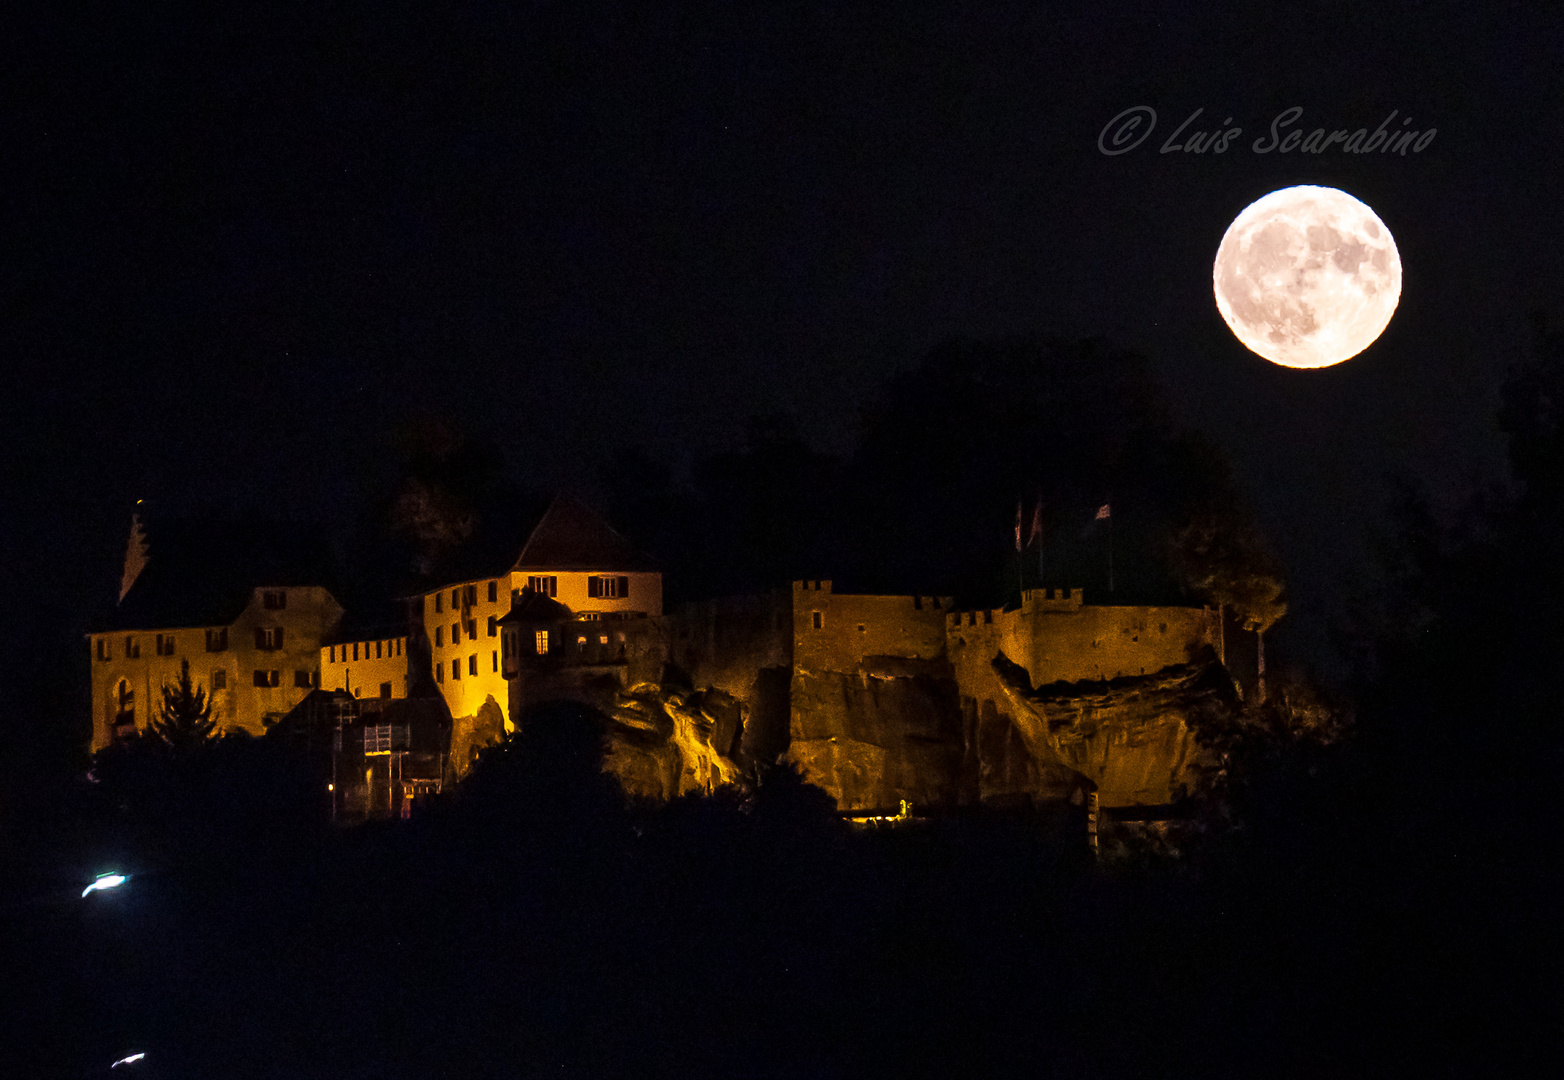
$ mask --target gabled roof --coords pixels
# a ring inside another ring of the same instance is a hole
[[[500,625],[547,623],[565,621],[571,619],[571,613],[566,606],[551,598],[538,593],[529,587],[522,589],[519,596],[513,603],[510,612],[498,620]]]
[[[516,571],[546,570],[567,571],[648,571],[656,569],[651,559],[639,551],[626,539],[610,527],[599,515],[571,496],[562,494],[556,498],[532,533],[512,569]]]

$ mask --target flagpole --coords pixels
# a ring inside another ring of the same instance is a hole
[[[1109,532],[1108,551],[1108,566],[1109,588],[1110,595],[1114,592],[1113,565],[1113,519],[1111,511],[1111,499],[1109,505],[1110,508],[1108,534]]]

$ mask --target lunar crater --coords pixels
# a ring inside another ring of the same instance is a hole
[[[1358,354],[1376,339],[1388,323],[1399,300],[1402,268],[1392,236],[1370,208],[1346,193],[1332,188],[1300,186],[1273,192],[1243,210],[1225,233],[1212,271],[1218,309],[1237,338],[1258,355],[1284,366],[1303,368],[1327,367]]]

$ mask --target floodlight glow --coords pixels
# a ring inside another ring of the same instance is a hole
[[[146,1056],[144,1052],[131,1055],[114,1062],[111,1068],[117,1067],[124,1064],[133,1063],[142,1059]]]
[[[128,879],[127,875],[116,873],[99,874],[94,882],[88,885],[81,894],[83,898],[93,891],[115,888],[125,883]]]

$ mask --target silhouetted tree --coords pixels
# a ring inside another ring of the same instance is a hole
[[[175,685],[162,687],[162,702],[159,715],[151,719],[149,725],[150,733],[167,749],[178,754],[187,754],[205,747],[213,741],[217,725],[210,717],[211,706],[204,689],[193,685],[188,660],[182,660],[180,677]]]

